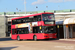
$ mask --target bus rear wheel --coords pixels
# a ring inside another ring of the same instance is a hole
[[[20,41],[21,41],[20,37],[18,35],[17,40]]]
[[[37,37],[35,35],[33,38],[34,41],[37,41]]]

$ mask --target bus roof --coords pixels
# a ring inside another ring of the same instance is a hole
[[[47,12],[43,12],[45,13],[41,13],[33,14],[25,16],[18,17],[14,18],[12,18],[12,20],[19,19],[32,16],[35,16],[43,14],[53,14],[55,13]]]

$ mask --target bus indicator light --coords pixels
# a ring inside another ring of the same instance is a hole
[[[41,25],[40,28],[41,30]]]
[[[44,34],[43,33],[43,35],[44,35]]]

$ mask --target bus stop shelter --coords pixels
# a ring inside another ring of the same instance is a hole
[[[75,38],[75,32],[74,34],[75,28],[74,24],[75,26],[75,12],[68,12],[66,13],[55,13],[55,19],[56,21],[60,20],[58,21],[63,20],[64,21],[63,24],[63,33],[64,31],[63,35],[64,33],[64,39],[73,38]],[[60,34],[60,33],[59,32],[59,34]]]
[[[68,38],[75,38],[75,18],[68,18],[66,19],[65,19],[63,24],[65,25],[65,36],[66,40]]]

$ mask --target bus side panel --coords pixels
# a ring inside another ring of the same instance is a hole
[[[33,36],[36,35],[37,37],[37,39],[44,39],[44,37],[43,33],[38,33],[34,34],[32,33],[30,34],[21,34],[17,35],[20,36],[20,39],[33,39]]]
[[[17,39],[17,35],[13,35],[12,34],[11,39]]]
[[[57,38],[56,33],[51,33],[53,34],[49,33],[51,34],[45,34],[45,38],[49,38],[49,39],[53,38]]]
[[[57,38],[56,33],[50,34],[38,33],[36,35],[38,40],[39,39],[48,39],[53,38]]]
[[[35,34],[21,34],[17,35],[20,36],[20,39],[33,39],[33,35]]]
[[[57,38],[57,36],[55,32],[53,35],[53,38]]]
[[[15,28],[15,25],[12,25],[11,27],[12,29]]]
[[[44,34],[42,33],[38,33],[34,35],[38,36],[37,37],[37,39],[44,39]]]

